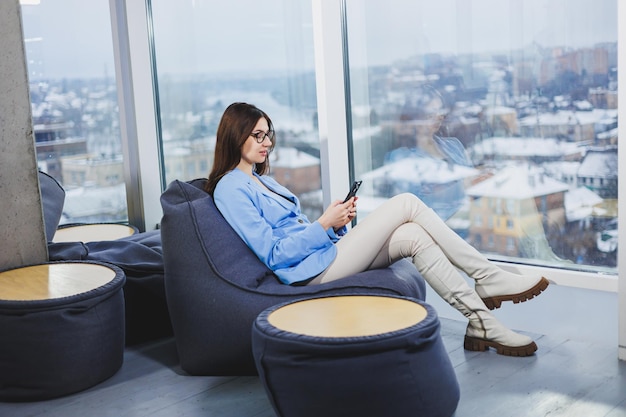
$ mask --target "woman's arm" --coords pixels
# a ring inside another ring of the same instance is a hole
[[[214,193],[214,198],[216,205],[224,217],[243,240],[268,267],[273,270],[295,266],[314,252],[333,244],[329,236],[320,222],[310,223],[304,216],[298,218],[298,213],[289,210],[275,200],[255,189],[251,183],[244,183],[225,176],[218,184]]]

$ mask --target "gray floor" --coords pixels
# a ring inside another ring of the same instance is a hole
[[[465,325],[458,313],[439,305],[436,296],[430,295],[429,301],[441,311],[442,335],[457,375],[461,389],[461,398],[455,417],[561,416],[574,417],[626,417],[626,363],[617,360],[616,294],[553,287],[538,299],[519,305],[506,305],[495,313],[505,322],[534,337],[540,347],[536,355],[526,358],[503,357],[492,352],[467,352],[461,348]],[[118,373],[98,386],[80,393],[50,401],[14,404],[0,402],[0,416],[14,417],[31,416],[147,416],[205,416],[236,417],[275,416],[257,377],[189,377],[178,369],[174,340],[168,339],[127,350],[124,364]],[[527,320],[520,320],[520,313]]]

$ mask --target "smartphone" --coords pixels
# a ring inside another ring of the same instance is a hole
[[[362,182],[362,181],[358,180],[360,181],[354,181],[350,190],[343,202],[344,203],[345,203],[351,198],[355,196]]]

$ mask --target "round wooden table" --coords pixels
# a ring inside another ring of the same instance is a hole
[[[88,224],[74,225],[65,227],[61,227],[57,229],[51,242],[57,243],[64,242],[88,242],[99,241],[116,240],[121,238],[130,236],[136,233],[137,229],[128,225],[113,223],[108,224]]]
[[[423,306],[407,299],[373,296],[334,297],[320,298],[294,302],[272,312],[268,317],[268,323],[279,329],[298,334],[321,337],[359,337],[376,335],[400,330],[417,324],[426,317],[427,311]]]
[[[125,327],[123,287],[126,276],[118,266],[92,261],[73,261],[69,262],[54,262],[18,268],[0,272],[0,370],[0,401],[35,401],[54,398],[86,389],[112,376],[122,366],[125,343]]]
[[[78,295],[100,287],[112,281],[116,276],[116,271],[104,265],[87,263],[53,263],[24,267],[0,272],[0,300],[22,301],[27,300],[45,300],[56,299]]]
[[[459,400],[460,392],[456,376],[440,336],[440,326],[437,314],[431,306],[414,298],[380,295],[342,295],[294,301],[274,306],[262,312],[254,322],[252,333],[253,354],[260,379],[277,415],[281,417],[385,416],[423,415],[445,417],[453,415]]]

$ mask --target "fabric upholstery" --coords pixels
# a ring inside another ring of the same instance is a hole
[[[423,300],[425,296],[425,283],[411,263],[403,260],[385,269],[368,271],[327,284],[311,286],[289,286],[280,283],[277,278],[252,252],[224,219],[215,206],[212,197],[202,189],[205,179],[188,182],[173,181],[160,198],[164,213],[161,224],[166,296],[182,369],[193,375],[252,375],[256,373],[251,347],[251,326],[259,313],[268,307],[290,300],[328,294],[359,293],[404,295]]]
[[[59,224],[62,215],[65,198],[65,191],[61,185],[51,176],[39,170],[38,174],[42,203],[46,237],[48,242],[52,240]]]
[[[126,329],[126,345],[133,345],[156,339],[173,336],[171,323],[165,297],[163,260],[160,229],[136,234],[115,241],[72,242],[48,243],[49,261],[83,260],[112,263],[121,268],[126,276],[126,283],[124,289]]]
[[[117,372],[123,363],[124,345],[124,301],[122,292],[125,276],[121,269],[113,265],[96,262],[90,262],[114,269],[115,277],[108,283],[90,291],[65,297],[40,300],[0,300],[0,379],[0,401],[35,401],[53,398],[84,390],[105,380]]]
[[[124,238],[112,241],[74,242],[51,242],[57,229],[86,223],[78,223],[59,225],[63,210],[65,195],[64,189],[54,178],[39,170],[39,179],[48,249],[49,262],[72,261],[90,261],[111,263],[121,268],[126,275],[126,283],[124,287],[126,344],[133,345],[165,337],[172,336],[171,324],[165,298],[163,263],[160,230],[137,233]]]

